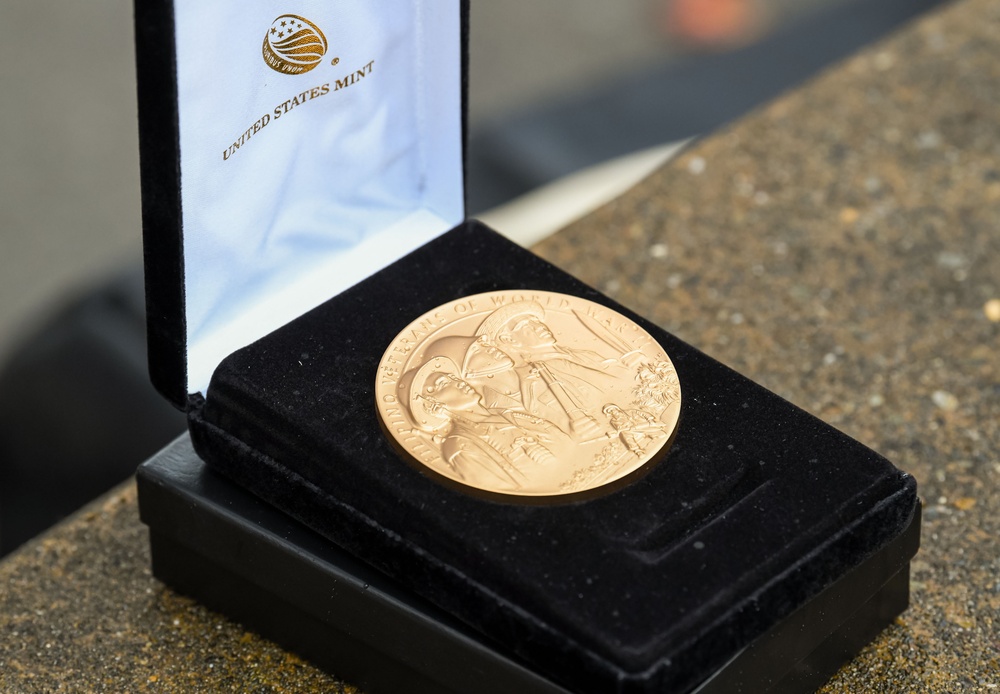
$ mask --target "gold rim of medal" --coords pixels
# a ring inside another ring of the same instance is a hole
[[[681,396],[676,370],[664,349],[640,326],[613,310],[582,298],[552,292],[509,290],[468,296],[441,305],[413,321],[393,340],[380,361],[376,382],[377,407],[387,436],[414,462],[464,489],[511,496],[512,500],[573,495],[604,488],[639,471],[665,447],[677,426]]]

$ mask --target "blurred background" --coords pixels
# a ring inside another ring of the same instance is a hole
[[[141,264],[138,164],[131,0],[4,0],[0,5],[0,323],[0,556],[132,473],[137,465],[184,429],[184,419],[151,390],[146,377]],[[618,194],[663,162],[690,138],[708,134],[941,1],[929,0],[472,0],[470,138],[467,155],[469,211],[526,246]]]

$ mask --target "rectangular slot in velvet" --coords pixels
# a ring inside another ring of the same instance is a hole
[[[710,358],[477,223],[469,221],[223,361],[214,375],[205,400],[194,399],[189,425],[197,452],[213,467],[452,614],[571,690],[585,692],[687,691],[757,637],[901,533],[916,509],[915,482],[877,454]],[[668,452],[642,477],[624,487],[584,501],[539,505],[487,501],[441,485],[403,460],[382,434],[373,401],[377,362],[388,343],[416,316],[457,297],[502,289],[546,290],[573,294],[610,307],[636,321],[663,345],[674,364],[684,392],[678,430]]]

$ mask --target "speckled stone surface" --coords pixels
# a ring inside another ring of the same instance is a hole
[[[917,477],[925,506],[923,547],[913,564],[913,606],[821,691],[830,694],[869,692],[1000,692],[1000,249],[1000,0],[963,0],[865,52],[731,128],[706,139],[625,196],[538,246],[538,252],[706,351],[881,452]],[[138,523],[134,488],[129,484],[0,563],[0,691],[226,691],[259,692],[354,691],[259,637],[171,592],[151,578],[145,529]]]

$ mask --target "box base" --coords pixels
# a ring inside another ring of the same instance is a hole
[[[207,469],[184,436],[141,467],[138,473],[140,513],[149,527],[154,575],[172,587],[233,618],[344,679],[372,692],[448,692],[566,694],[570,691],[542,677],[433,605],[412,595],[317,534]],[[734,656],[692,691],[697,694],[749,693],[790,694],[813,692],[908,606],[909,563],[919,544],[920,512],[899,536]]]

